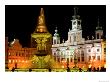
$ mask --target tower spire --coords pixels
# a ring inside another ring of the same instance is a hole
[[[98,18],[96,30],[101,30],[102,28],[100,25],[99,19],[99,15]]]
[[[78,7],[75,6],[74,9],[74,16],[76,16],[78,12]]]
[[[76,15],[76,6],[74,9],[74,15]]]
[[[37,26],[35,32],[42,32],[40,33],[44,32],[48,32],[47,29],[45,22],[45,19],[44,12],[43,8],[41,8],[39,17],[38,18]]]
[[[99,15],[98,17],[98,28],[99,26]]]
[[[56,26],[55,33],[59,32],[58,31],[57,28]]]

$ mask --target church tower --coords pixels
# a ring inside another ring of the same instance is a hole
[[[102,39],[103,37],[103,32],[102,28],[99,24],[99,17],[98,19],[98,24],[96,28],[95,35],[96,35],[96,39]]]
[[[68,35],[68,42],[72,45],[76,44],[80,42],[81,42],[82,38],[82,34],[81,25],[81,21],[80,17],[77,13],[78,9],[76,6],[74,9],[74,15],[72,21],[71,19],[72,23],[72,28],[73,29],[69,30]]]
[[[41,52],[45,52],[47,54],[51,54],[52,39],[52,35],[48,32],[45,22],[45,19],[44,12],[43,8],[41,8],[40,15],[39,14],[37,25],[35,30],[34,33],[31,34],[31,46],[32,48],[36,48],[37,49],[37,53],[41,54],[42,56]]]
[[[60,44],[60,37],[58,33],[57,27],[56,27],[54,36],[53,37],[53,44]]]

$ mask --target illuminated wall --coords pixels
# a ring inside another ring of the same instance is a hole
[[[22,45],[20,44],[18,39],[14,39],[14,41],[12,41],[9,47],[8,52],[8,68],[11,69],[14,67],[15,68],[32,68],[31,64],[32,65],[31,59],[30,58],[35,54],[36,50],[36,48],[22,48]]]

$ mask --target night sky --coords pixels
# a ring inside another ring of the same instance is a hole
[[[38,5],[24,5],[26,6],[20,5],[6,5],[5,8],[5,34],[6,38],[8,35],[9,42],[13,40],[15,38],[19,39],[21,44],[24,46],[22,47],[29,47],[30,45],[31,32],[32,33],[33,33],[36,27],[38,17],[40,12],[40,8],[44,8],[44,12],[46,21],[46,24],[47,28],[52,35],[54,34],[54,31],[57,25],[58,28],[58,33],[60,34],[61,40],[63,39],[67,40],[67,39],[69,28],[71,29],[72,28],[71,25],[72,25],[71,21],[72,17],[74,14],[74,7],[77,7],[73,5],[44,5],[46,6]],[[96,26],[97,26],[97,21],[99,16],[100,26],[102,26],[104,31],[104,36],[106,36],[106,6],[104,5],[97,5],[99,6],[91,5],[84,5],[78,6],[77,4],[78,10],[78,14],[79,14],[82,21],[82,23],[83,37],[86,38],[88,36],[92,37],[90,36],[94,35]]]

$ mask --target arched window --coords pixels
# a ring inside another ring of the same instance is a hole
[[[70,44],[71,42],[71,35],[70,37]]]
[[[56,40],[54,40],[54,44],[56,44]]]
[[[76,36],[74,34],[74,41],[76,41]]]
[[[97,39],[99,39],[99,33],[97,33]]]
[[[81,51],[81,57],[84,57],[84,51]]]
[[[71,57],[71,63],[73,59]]]

